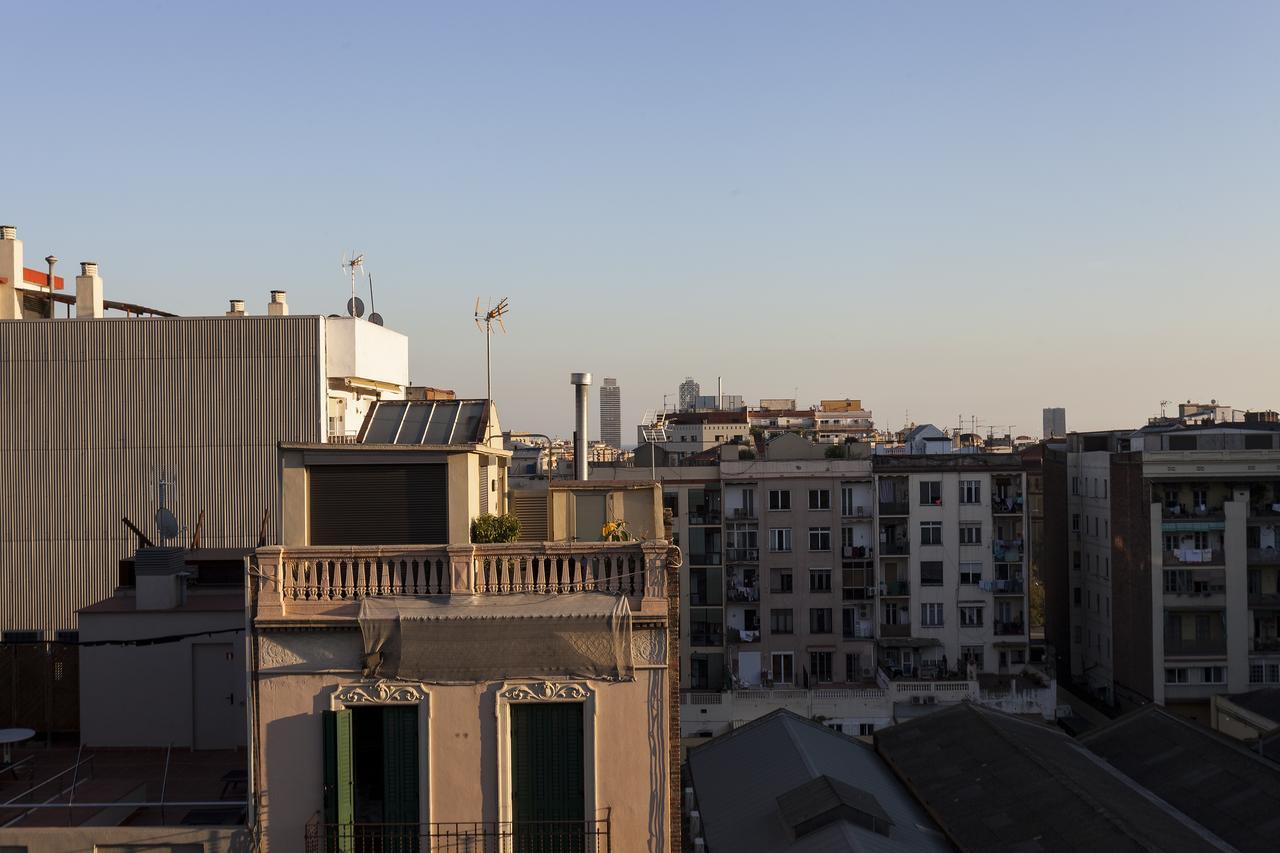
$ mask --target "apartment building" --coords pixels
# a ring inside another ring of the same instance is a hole
[[[543,492],[550,541],[472,545],[470,523],[485,510],[501,512],[507,459],[491,401],[388,404],[352,444],[291,443],[281,447],[283,545],[257,549],[250,578],[251,796],[255,834],[265,851],[485,849],[646,852],[679,848],[678,724],[673,703],[675,655],[669,651],[668,544],[654,535],[663,518],[657,484],[565,482]],[[600,542],[600,516],[625,521],[639,538],[629,542]],[[414,434],[377,428],[398,421],[428,426]],[[497,502],[483,504],[491,486]]]
[[[603,381],[599,394],[601,442],[616,450],[621,449],[621,390],[615,378],[606,377]]]
[[[650,482],[656,480],[661,483],[663,510],[670,523],[672,544],[681,547],[684,560],[680,569],[679,648],[681,689],[720,690],[727,684],[725,649],[725,554],[723,546],[723,493],[719,464],[651,467],[608,463],[595,465],[590,470],[591,482]]]
[[[694,455],[733,441],[746,441],[751,437],[746,412],[713,412],[683,412],[665,415],[663,419],[667,440],[656,445],[668,454],[667,458],[675,463]],[[651,425],[643,424],[637,427],[638,444],[647,444],[646,432]]]
[[[827,459],[823,448],[792,434],[770,441],[763,460],[725,461],[721,466],[725,506],[725,635],[732,685],[813,686],[861,681],[873,678],[875,574],[871,464],[869,459]]]
[[[875,549],[877,565],[876,632],[881,666],[900,673],[958,671],[1017,673],[1029,662],[1026,475],[1020,457],[1003,454],[940,454],[904,456],[874,455],[875,498]]]
[[[1066,514],[1070,524],[1072,669],[1074,679],[1104,701],[1125,706],[1153,701],[1207,720],[1209,702],[1215,694],[1241,692],[1280,681],[1280,538],[1280,427],[1271,413],[1249,413],[1243,421],[1159,419],[1137,431],[1072,434],[1068,437]]]
[[[240,299],[221,317],[182,317],[106,299],[98,264],[85,262],[74,295],[54,294],[76,305],[75,319],[44,319],[31,310],[1,312],[0,351],[0,517],[0,629],[15,638],[52,640],[76,628],[77,610],[111,595],[116,585],[118,562],[133,554],[135,537],[121,519],[126,518],[154,543],[162,544],[154,519],[163,479],[169,507],[183,528],[184,542],[197,537],[207,547],[250,547],[279,533],[274,513],[276,448],[278,441],[351,441],[372,401],[403,396],[408,382],[408,340],[404,335],[356,318],[290,315],[284,291],[272,291],[262,315],[248,316]],[[0,307],[28,306],[42,294],[19,288],[4,271],[23,268],[23,247],[12,226],[0,229]]]

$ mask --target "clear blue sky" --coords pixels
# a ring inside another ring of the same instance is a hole
[[[495,341],[495,394],[506,426],[563,433],[571,427],[570,370],[620,378],[626,430],[687,374],[745,396],[860,397],[887,427],[909,417],[952,425],[959,413],[1038,436],[1042,405],[1066,405],[1072,429],[1137,424],[1165,398],[1214,397],[1242,407],[1280,407],[1275,381],[1280,360],[1280,2],[851,2],[830,3],[8,3],[3,10],[10,123],[0,137],[0,220],[17,225],[31,258],[98,259],[110,296],[192,314],[222,312],[231,296],[262,312],[269,288],[287,288],[293,312],[339,312],[347,294],[338,259],[350,247],[366,252],[387,324],[410,335],[413,380],[483,395],[483,342],[470,317],[476,295],[511,297],[510,335]]]

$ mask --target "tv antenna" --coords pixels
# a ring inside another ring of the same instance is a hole
[[[480,312],[480,298],[477,297],[474,315],[475,322],[478,329],[485,333],[486,347],[486,399],[492,400],[491,369],[491,340],[494,323],[506,334],[503,318],[509,311],[508,299],[504,296],[495,306],[491,299],[486,311]]]
[[[348,254],[344,254],[339,268],[349,273],[351,282],[351,296],[347,306],[348,315],[358,318],[363,316],[364,310],[363,301],[356,296],[356,282],[357,276],[365,272],[364,267],[364,261],[365,257],[363,253],[357,253],[353,250]]]
[[[1172,402],[1168,400],[1159,400],[1160,410],[1160,418],[1163,420],[1166,416],[1166,407]]]
[[[167,497],[168,487],[173,484],[162,477],[158,484],[158,493],[160,506],[155,513],[155,520],[160,539],[163,544],[177,537],[181,532],[179,523],[167,506]]]
[[[667,428],[667,413],[664,397],[664,408],[660,414],[651,409],[644,413],[640,430],[644,442],[650,446],[651,477],[656,480],[655,445],[669,442],[669,436]]]
[[[374,299],[373,279],[371,273],[367,275],[370,295],[370,309],[369,322],[379,326],[385,325],[382,315],[376,312]]]

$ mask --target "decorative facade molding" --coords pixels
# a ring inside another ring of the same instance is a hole
[[[666,651],[666,629],[661,627],[643,628],[638,627],[633,630],[632,637],[632,652],[633,666],[662,666],[667,664]]]
[[[429,694],[422,684],[380,680],[375,682],[366,682],[340,687],[333,695],[332,702],[335,707],[354,705],[387,704],[420,704],[426,701]]]
[[[500,693],[500,697],[509,702],[542,701],[585,701],[593,697],[594,691],[587,684],[579,682],[567,682],[561,683],[546,681],[538,683],[514,685],[507,687]]]

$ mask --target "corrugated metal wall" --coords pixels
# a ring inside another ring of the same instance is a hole
[[[0,322],[0,628],[53,630],[75,626],[75,610],[112,594],[120,559],[133,551],[135,540],[119,520],[126,515],[155,540],[156,483],[162,471],[176,480],[168,504],[190,536],[201,510],[206,512],[201,541],[207,547],[253,545],[264,509],[270,507],[269,537],[277,542],[278,474],[276,447],[278,441],[320,441],[324,411],[322,317],[299,316],[279,318],[163,318]]]

